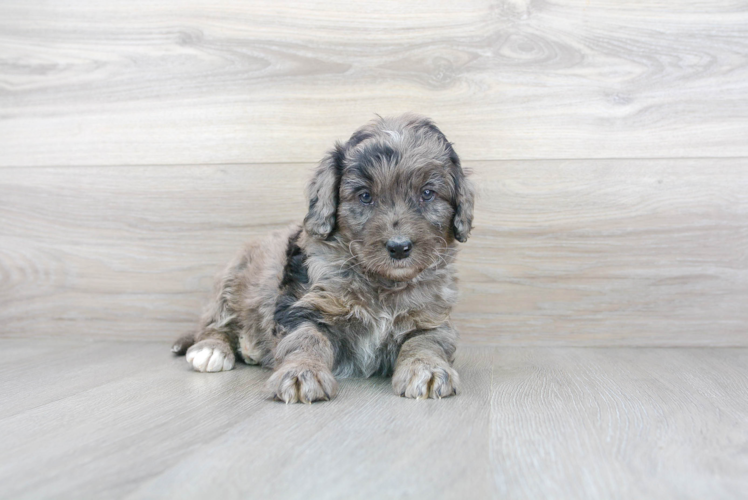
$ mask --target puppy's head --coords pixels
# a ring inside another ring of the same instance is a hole
[[[429,266],[438,265],[454,239],[465,243],[471,230],[473,211],[473,190],[466,178],[457,155],[445,136],[429,119],[413,115],[405,115],[397,118],[378,119],[356,131],[346,144],[337,144],[322,161],[309,187],[309,211],[305,219],[306,231],[319,239],[335,237],[346,244],[365,270],[396,281],[411,280]]]

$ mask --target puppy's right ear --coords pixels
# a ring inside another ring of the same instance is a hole
[[[323,158],[307,188],[309,203],[309,210],[304,220],[304,225],[307,232],[317,238],[326,239],[335,229],[339,187],[343,168],[344,148],[340,143],[336,143],[335,147]]]

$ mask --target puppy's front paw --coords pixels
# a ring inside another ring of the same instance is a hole
[[[314,401],[329,400],[336,395],[338,387],[337,382],[329,369],[321,364],[289,361],[280,365],[267,381],[266,390],[274,398],[289,403],[310,403]]]
[[[186,353],[186,360],[192,366],[194,370],[201,372],[212,372],[227,371],[234,368],[235,361],[235,357],[228,343],[219,340],[208,339],[199,342],[190,347]]]
[[[432,362],[420,359],[413,359],[398,363],[392,379],[392,385],[395,392],[403,397],[420,399],[449,397],[457,393],[459,378],[458,373],[444,361]]]

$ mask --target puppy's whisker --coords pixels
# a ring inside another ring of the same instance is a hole
[[[443,262],[444,266],[448,266],[448,262],[447,261],[441,253],[437,250],[434,254],[439,260],[435,260],[434,265],[436,266],[440,261]]]
[[[353,261],[356,257],[354,256],[353,256],[346,258],[341,264],[341,268],[346,264],[351,261]]]

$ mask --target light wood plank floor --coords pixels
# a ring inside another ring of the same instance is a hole
[[[458,397],[439,401],[411,401],[394,396],[386,379],[343,380],[339,397],[328,404],[285,405],[264,399],[259,391],[268,371],[242,365],[227,374],[200,374],[189,371],[183,359],[172,357],[165,343],[23,339],[0,339],[0,498],[10,498],[568,498],[746,498],[748,486],[748,348],[676,348],[462,347],[456,360],[464,385]]]

